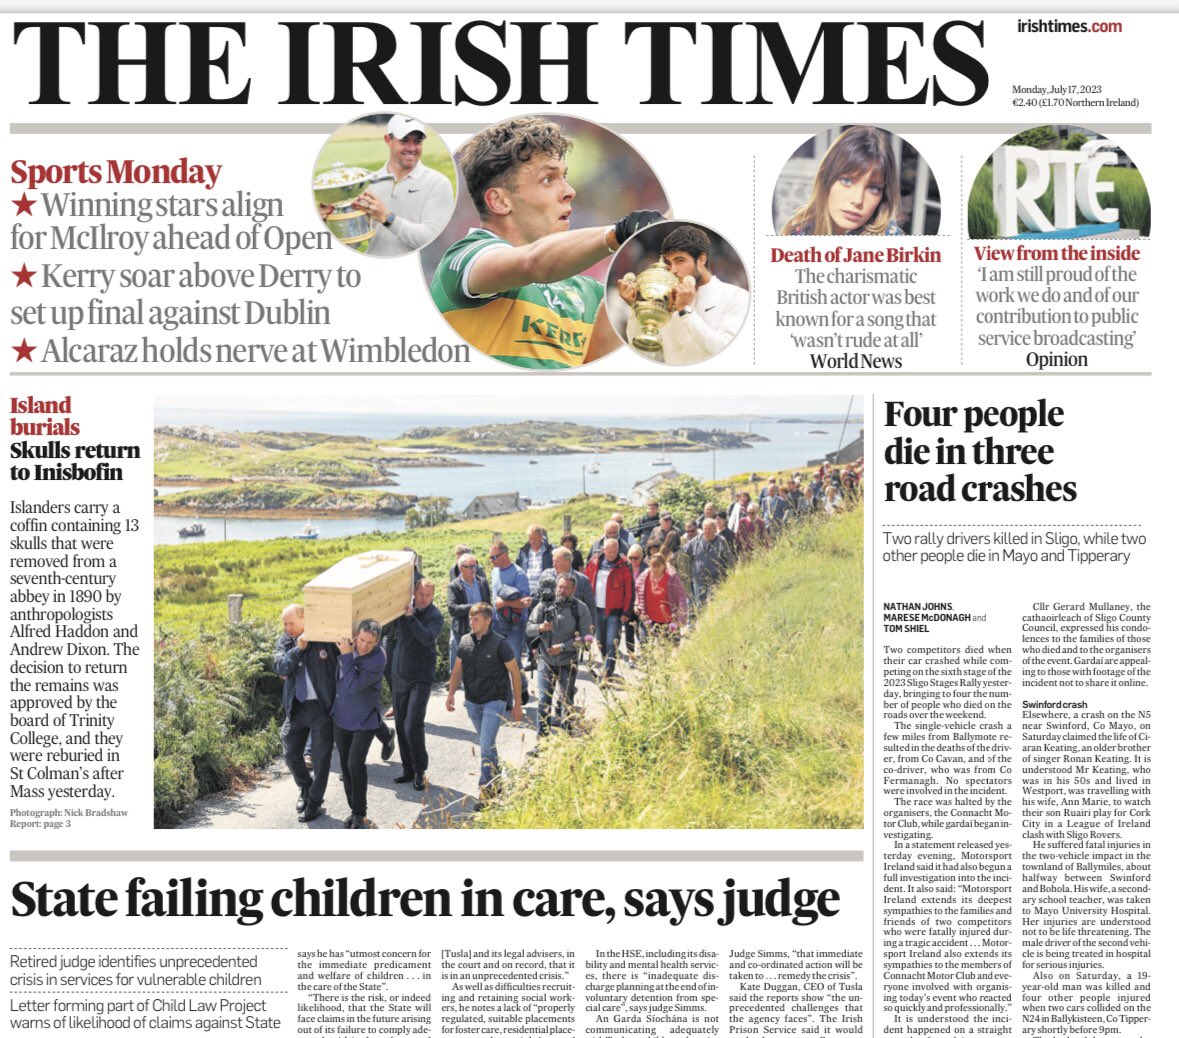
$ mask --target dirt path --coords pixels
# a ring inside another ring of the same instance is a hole
[[[411,783],[397,784],[393,779],[402,772],[397,750],[386,764],[380,760],[381,744],[374,739],[369,758],[369,816],[380,828],[445,827],[460,825],[477,804],[479,765],[478,742],[458,694],[455,712],[445,710],[446,685],[439,682],[432,690],[425,726],[430,765],[427,790],[416,792]],[[299,793],[281,757],[272,763],[255,786],[244,792],[211,795],[200,801],[179,828],[258,829],[299,828],[341,828],[349,815],[335,753],[324,805],[324,814],[305,826],[297,821],[295,805]],[[522,723],[505,723],[498,736],[500,762],[513,767],[521,766],[536,743],[536,675],[528,675],[532,695]],[[576,701],[591,721],[606,715],[606,699],[583,665],[578,679]],[[631,669],[626,663],[620,665],[620,676],[625,678]],[[563,732],[555,732],[553,738],[569,737]]]

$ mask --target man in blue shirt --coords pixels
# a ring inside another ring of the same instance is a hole
[[[491,584],[494,612],[493,630],[504,637],[514,652],[514,658],[520,659],[523,649],[526,624],[533,601],[527,576],[521,569],[512,562],[507,546],[501,541],[492,545],[489,556],[493,567]]]

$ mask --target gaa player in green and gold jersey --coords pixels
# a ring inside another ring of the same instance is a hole
[[[564,156],[574,143],[558,124],[537,116],[522,116],[493,125],[472,137],[455,155],[482,223],[446,250],[431,280],[432,300],[454,328],[477,349],[499,360],[525,368],[552,369],[574,367],[603,356],[619,344],[601,308],[605,286],[581,272],[610,254],[639,229],[664,217],[651,209],[632,212],[613,225],[571,230],[574,190],[568,182]]]

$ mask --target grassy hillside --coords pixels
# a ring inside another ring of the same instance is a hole
[[[284,538],[260,541],[232,541],[157,547],[155,553],[156,623],[177,635],[190,635],[201,629],[219,629],[225,625],[228,594],[243,593],[243,618],[273,624],[276,636],[279,632],[278,617],[285,604],[300,599],[303,584],[343,558],[369,550],[409,547],[420,554],[424,574],[438,585],[439,598],[444,600],[444,585],[454,558],[454,546],[462,541],[472,546],[487,567],[486,550],[493,532],[503,532],[514,552],[524,541],[526,528],[534,522],[546,527],[554,538],[560,535],[563,514],[572,514],[574,531],[585,545],[600,535],[602,524],[616,507],[611,498],[593,497],[576,499],[565,505],[511,514],[491,520],[455,522],[438,527],[393,534],[370,534],[313,541]]]
[[[614,706],[609,717],[582,740],[553,739],[533,769],[514,772],[508,792],[479,817],[478,825],[493,828],[857,828],[863,825],[863,512],[855,512],[809,526],[739,568],[718,592],[693,634],[679,650],[647,665],[638,690]]]
[[[311,482],[335,485],[360,485],[387,480],[386,471],[393,461],[381,442],[359,437],[309,433],[258,432],[254,433],[225,433],[201,427],[165,427],[156,429],[154,439],[154,473],[157,481],[216,482],[249,479],[282,482]]]

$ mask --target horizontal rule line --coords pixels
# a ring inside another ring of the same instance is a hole
[[[141,377],[172,378],[189,376],[241,378],[250,377],[273,378],[278,375],[284,378],[316,377],[366,378],[393,376],[400,378],[410,377],[447,378],[478,376],[481,380],[491,377],[528,378],[519,371],[492,371],[473,370],[463,372],[425,371],[353,372],[329,370],[292,372],[284,371],[126,371],[94,372],[81,369],[63,369],[52,371],[10,370],[10,377]],[[632,379],[638,377],[676,378],[681,379],[726,377],[827,378],[862,378],[867,374],[875,378],[949,377],[1016,377],[1043,378],[1043,372],[1027,371],[994,371],[978,370],[930,371],[834,370],[787,372],[752,368],[747,371],[668,372],[662,371],[589,371],[582,369],[566,377],[583,379],[597,377]],[[1053,371],[1052,378],[1125,377],[1152,377],[1152,371]]]
[[[306,134],[331,134],[340,127],[338,122],[281,123],[267,122],[184,123],[174,121],[162,123],[10,123],[9,134],[37,135],[67,133],[71,135],[178,135],[250,134],[261,135]],[[655,121],[647,122],[611,122],[608,127],[618,133],[716,135],[751,134],[803,134],[809,137],[814,135],[817,123],[734,122],[712,123]],[[1012,123],[913,123],[909,124],[889,124],[888,130],[901,134],[957,134],[1002,135],[1005,140],[1015,131]],[[1151,134],[1152,123],[1102,124],[1086,122],[1087,128],[1106,135]],[[437,122],[430,125],[439,133],[472,134],[484,128],[488,123],[461,123]]]
[[[448,851],[163,851],[138,850],[116,851],[80,850],[76,851],[11,851],[9,857],[12,862],[282,862],[453,862],[466,863],[489,862],[823,862],[863,862],[863,852],[854,850],[775,851],[757,850],[710,851],[563,851],[541,850],[499,851],[492,850]]]

